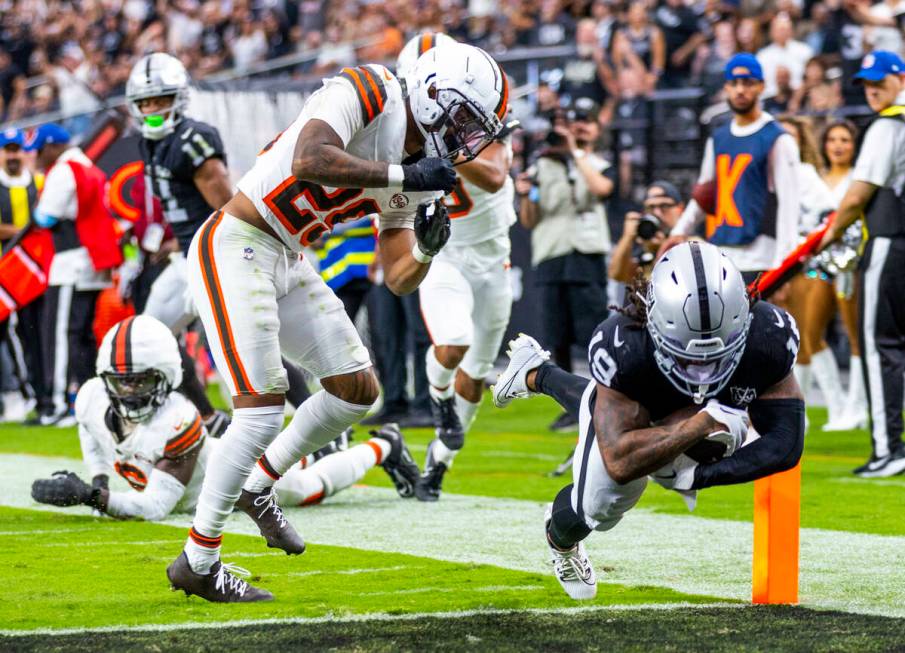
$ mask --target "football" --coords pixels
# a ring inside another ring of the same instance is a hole
[[[705,439],[689,447],[684,453],[698,463],[710,463],[718,461],[724,457],[726,452],[726,448],[725,444],[708,440]],[[682,408],[669,415],[660,422],[663,425],[670,425],[681,421],[687,419],[697,413],[701,408],[696,405],[686,407]]]
[[[710,215],[714,214],[716,210],[716,183],[714,179],[712,181],[696,184],[692,191],[692,197],[706,214]]]

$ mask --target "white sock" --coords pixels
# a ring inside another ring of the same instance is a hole
[[[321,389],[301,404],[289,424],[273,441],[264,453],[263,459],[255,468],[245,485],[245,489],[251,492],[260,492],[273,485],[277,479],[288,471],[306,455],[319,449],[338,436],[344,430],[365,416],[370,409],[370,405],[360,405],[347,402]]]
[[[230,424],[207,463],[206,472],[185,551],[192,569],[198,573],[206,574],[219,558],[220,544],[225,523],[232,511],[241,491],[242,486],[265,449],[278,434],[283,422],[283,405],[234,409]]]
[[[454,393],[453,381],[455,370],[444,367],[437,359],[434,346],[431,346],[428,350],[425,357],[426,363],[426,373],[429,384],[429,391],[432,397],[438,400],[438,401],[452,397]]]
[[[807,399],[807,395],[810,388],[811,374],[811,364],[794,364],[794,373],[796,380],[797,380],[803,396]]]
[[[456,412],[460,420],[464,433],[468,432],[474,420],[481,402],[474,403],[464,398],[456,392],[455,399]]]
[[[447,468],[451,467],[453,461],[459,450],[450,450],[440,439],[436,438],[432,442],[429,449],[430,455],[429,457],[435,462],[441,462],[445,464]]]
[[[281,505],[309,505],[350,486],[359,480],[374,466],[381,463],[390,452],[391,446],[389,442],[380,438],[373,438],[364,443],[322,458],[309,468],[294,467],[281,478],[274,486]]]
[[[842,412],[840,403],[842,387],[837,363],[833,354],[829,347],[811,355],[811,372],[824,397],[828,413],[828,422],[835,423],[840,417]]]

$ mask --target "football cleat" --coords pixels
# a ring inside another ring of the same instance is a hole
[[[905,472],[905,450],[899,450],[880,458],[872,458],[865,464],[853,470],[854,474],[862,478],[881,478],[894,476]]]
[[[441,492],[443,478],[448,468],[446,464],[434,460],[432,453],[434,442],[433,440],[428,447],[425,469],[421,476],[417,480],[414,490],[416,498],[420,501],[427,502],[438,502]]]
[[[570,549],[564,551],[552,545],[547,534],[552,514],[552,503],[547,508],[545,519],[545,537],[550,553],[550,561],[553,567],[556,578],[568,595],[575,600],[589,600],[595,598],[597,591],[597,582],[595,573],[582,542],[578,542]]]
[[[390,452],[381,465],[393,482],[400,497],[407,498],[414,496],[416,484],[420,476],[420,471],[412,456],[405,442],[398,425],[394,423],[384,425],[381,429],[370,431],[371,436],[388,441],[392,447]]]
[[[262,492],[253,493],[243,489],[236,504],[236,508],[242,510],[255,522],[266,541],[268,547],[281,549],[289,555],[294,555],[302,554],[305,549],[304,541],[287,519],[277,503],[277,496],[272,487]]]
[[[230,416],[225,412],[217,409],[208,419],[203,422],[209,436],[213,438],[220,438],[225,432],[231,421]]]
[[[525,334],[521,334],[516,338],[510,341],[507,353],[510,359],[509,363],[506,368],[499,376],[495,385],[491,387],[491,391],[494,403],[498,408],[503,408],[516,398],[528,397],[535,394],[528,389],[526,380],[527,374],[549,360],[550,356],[549,352],[542,349],[538,342],[532,337]]]
[[[215,562],[208,574],[198,574],[192,569],[184,551],[167,569],[167,576],[174,591],[181,590],[188,596],[196,595],[208,601],[225,603],[270,601],[274,598],[271,592],[252,586],[238,576],[250,577],[250,572],[234,565]]]

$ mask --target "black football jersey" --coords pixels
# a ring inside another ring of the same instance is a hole
[[[205,161],[212,158],[226,160],[223,144],[216,127],[184,117],[177,125],[174,131],[159,141],[141,139],[139,145],[145,168],[146,182],[160,201],[165,219],[170,224],[182,250],[186,254],[196,231],[217,207],[210,207],[194,183],[194,174]]]
[[[692,398],[678,390],[659,369],[654,356],[655,348],[647,329],[629,317],[616,313],[600,324],[595,331],[589,345],[589,360],[592,376],[596,381],[621,393],[643,405],[655,422],[680,409],[694,404]],[[799,347],[799,334],[794,319],[782,309],[764,301],[758,301],[752,308],[753,316],[743,357],[729,381],[715,398],[724,405],[745,408],[760,395],[786,377],[793,368]]]

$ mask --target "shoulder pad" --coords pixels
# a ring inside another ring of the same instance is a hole
[[[338,77],[344,79],[351,84],[356,93],[361,108],[365,126],[369,125],[383,110],[388,98],[387,83],[396,81],[383,66],[368,64],[343,68]]]
[[[163,455],[168,458],[176,458],[187,453],[200,444],[205,436],[205,431],[200,415],[194,405],[177,392],[173,392],[152,420],[149,426],[165,440]]]
[[[96,415],[100,415],[102,420],[108,404],[109,403],[103,381],[98,377],[94,377],[83,384],[79,390],[74,405],[74,409],[76,420],[81,423],[90,420]]]

